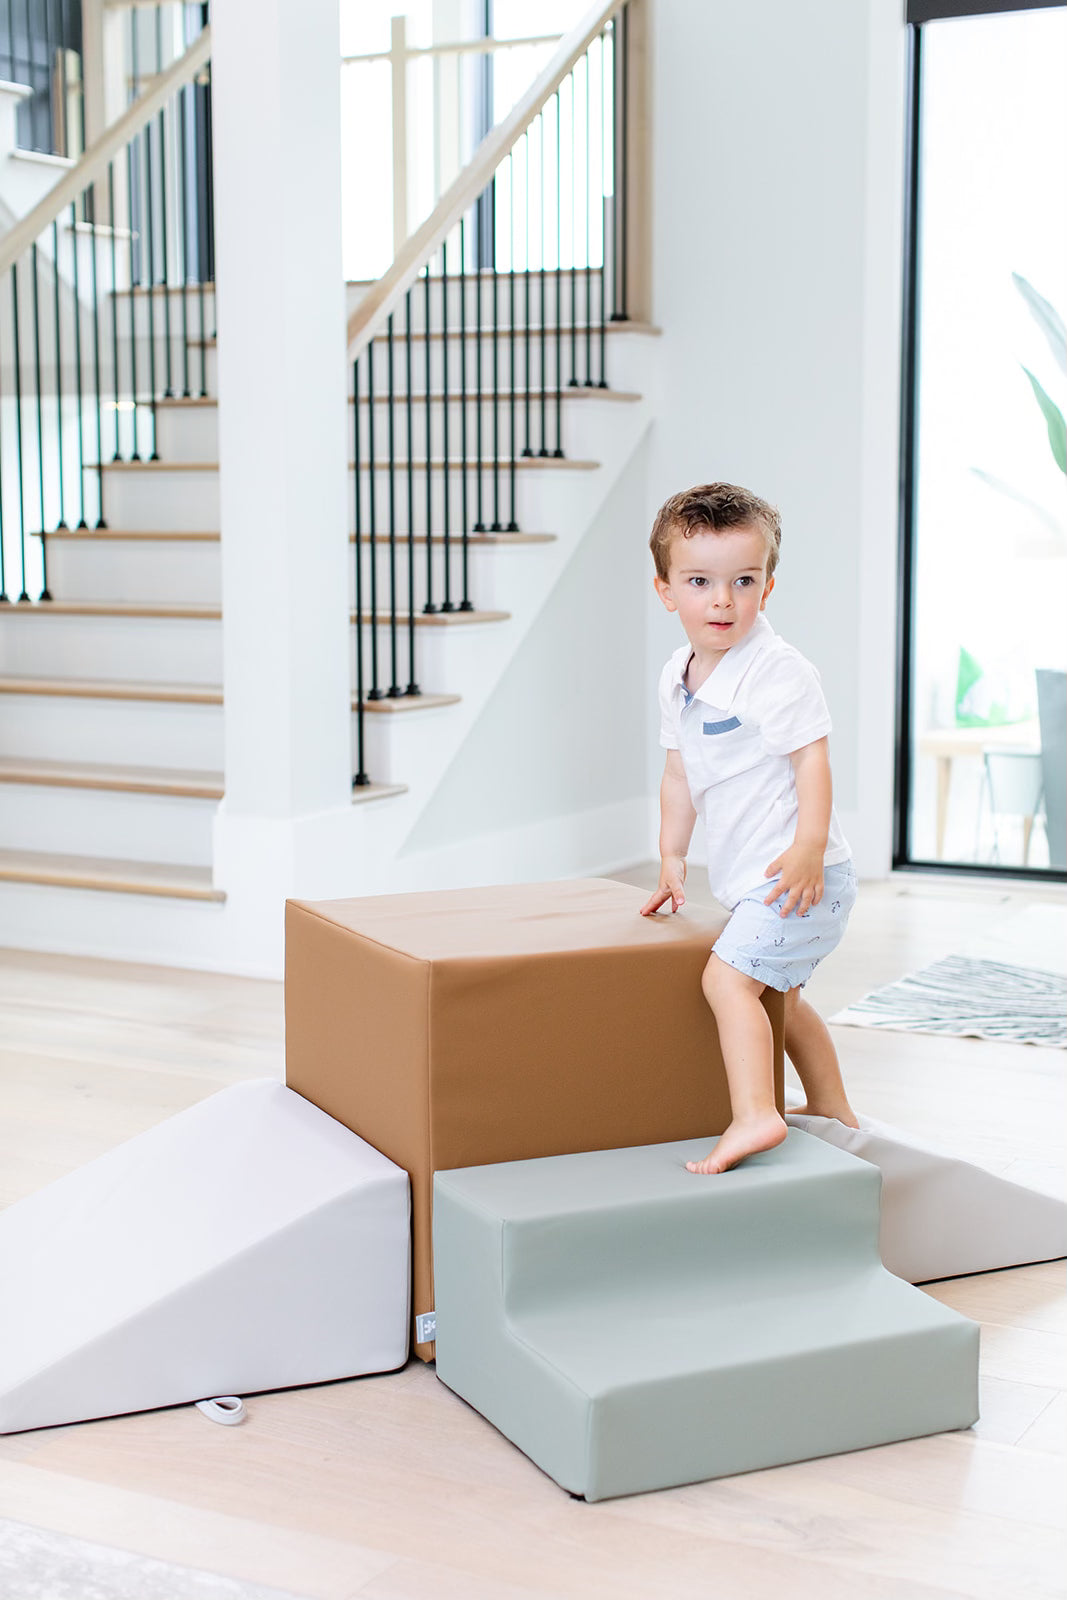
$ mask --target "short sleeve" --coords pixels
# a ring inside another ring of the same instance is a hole
[[[818,672],[812,664],[793,649],[776,653],[753,674],[753,681],[748,686],[748,715],[758,728],[764,748],[771,755],[786,755],[828,735],[831,730],[831,719]]]
[[[672,701],[673,657],[665,666],[660,676],[658,693],[661,723],[659,744],[667,750],[680,748]]]

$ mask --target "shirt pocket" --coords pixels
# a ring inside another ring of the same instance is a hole
[[[706,785],[720,783],[747,771],[760,760],[761,746],[757,729],[745,726],[737,716],[717,717],[713,715],[701,720],[699,735],[695,741],[702,783]]]

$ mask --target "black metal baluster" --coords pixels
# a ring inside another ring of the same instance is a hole
[[[134,192],[134,167],[133,140],[127,146],[128,217],[129,235],[129,285],[128,289],[129,305],[132,416],[132,451],[130,459],[135,461],[141,459],[139,451],[137,359],[136,299],[135,286],[139,276],[136,270],[134,212],[133,198]]]
[[[601,46],[601,118],[600,139],[601,169],[601,213],[602,259],[600,274],[600,291],[599,352],[600,377],[596,387],[607,388],[605,379],[606,365],[606,280],[608,249],[606,205],[606,140],[607,118],[606,88],[607,84],[606,57],[608,33],[606,29],[600,36]],[[614,118],[614,110],[612,110],[612,126]]]
[[[71,204],[72,268],[74,328],[75,336],[75,399],[78,460],[78,492],[80,515],[77,528],[86,529],[84,480],[85,470],[82,407],[82,362],[81,317],[76,206]],[[55,223],[53,227],[57,270],[56,277],[57,293],[56,316],[57,368],[57,407],[61,416],[61,393],[59,347],[60,341],[60,326],[58,296],[58,245],[55,241]],[[60,424],[59,435],[60,460],[62,463],[62,428]],[[60,491],[62,503],[62,467],[60,477]]]
[[[34,367],[36,391],[37,450],[40,520],[40,531],[45,532],[45,492],[44,488],[43,407],[41,369],[38,247],[35,241],[31,246],[31,258],[33,301]]]
[[[466,216],[460,219],[460,256],[461,260],[460,295],[460,377],[461,403],[461,501],[462,529],[461,542],[462,596],[459,607],[460,611],[470,611],[474,607],[469,597],[469,531],[470,527],[469,508],[468,437],[467,344],[466,287],[467,276]]]
[[[97,530],[106,526],[103,515],[103,472],[100,334],[100,300],[98,282],[96,219],[97,217],[95,183],[90,188],[91,221],[90,225],[91,257],[91,289],[93,305],[93,358],[96,434],[96,464],[98,495],[98,515],[96,524]],[[78,403],[80,424],[81,400],[79,383]],[[77,299],[77,284],[74,292]]]
[[[24,462],[19,304],[18,297],[18,267],[17,262],[12,268],[14,378],[15,382],[17,471],[19,523],[19,546],[21,577],[21,591],[18,597],[18,603],[29,602],[26,578],[26,536]]]
[[[9,603],[6,580],[5,542],[3,475],[3,408],[2,363],[0,363],[0,605]]]
[[[108,190],[110,237],[112,346],[115,437],[113,461],[120,460],[119,410],[120,390],[120,378],[118,332],[117,246],[114,194],[114,161],[108,165]]]
[[[155,286],[155,234],[153,192],[152,128],[150,124],[144,128],[142,140],[144,155],[145,243],[144,258],[147,262],[148,278],[146,291],[150,393],[149,400],[151,421],[152,447],[149,460],[159,460],[157,445],[157,402],[158,396],[156,350]]]
[[[206,322],[205,267],[209,253],[204,247],[202,232],[207,232],[210,241],[210,231],[213,225],[209,201],[212,191],[212,180],[210,142],[210,82],[199,97],[203,116],[194,126],[197,168],[196,203],[196,227],[198,306],[200,341],[200,398],[207,397],[207,331]],[[202,7],[202,14],[206,14],[207,7]]]
[[[556,116],[556,284],[555,375],[554,397],[555,413],[555,447],[552,454],[555,459],[563,456],[561,434],[562,426],[561,417],[562,355],[563,323],[562,308],[563,279],[562,256],[562,174],[561,151],[561,95],[558,89],[555,96]]]
[[[476,518],[474,532],[485,533],[483,498],[484,493],[483,472],[484,445],[483,438],[483,386],[482,382],[483,344],[483,316],[480,256],[481,241],[480,214],[476,214],[476,251],[474,277],[475,287],[475,388],[476,410],[475,418],[476,446]]]
[[[443,597],[440,610],[445,613],[455,611],[451,595],[451,536],[449,398],[448,284],[447,243],[446,238],[441,244],[442,306],[442,402],[443,412],[442,433],[443,455],[442,483],[443,499]]]
[[[361,494],[361,431],[359,373],[359,358],[353,363],[354,471],[354,541],[355,581],[354,594],[355,616],[356,736],[356,770],[353,780],[353,788],[368,786],[370,781],[365,770],[365,731],[364,722],[365,708],[363,652],[364,627],[363,614],[363,580]]]
[[[571,322],[570,357],[571,373],[567,387],[579,387],[577,372],[578,360],[577,264],[578,222],[578,193],[576,147],[576,96],[577,82],[573,69],[568,78],[570,86],[570,145],[571,157],[570,164],[572,193],[571,216],[572,235],[571,242],[570,296]]]
[[[188,85],[179,90],[180,190],[181,220],[180,230],[181,292],[183,367],[182,398],[190,398],[189,323],[188,303],[189,285],[188,175],[187,167],[188,141],[187,106]]]
[[[59,514],[57,529],[66,529],[65,510],[65,489],[63,456],[62,375],[58,223],[53,220],[52,227],[53,261],[55,360],[57,425],[57,451]],[[74,235],[74,259],[77,260],[77,239]],[[84,525],[84,504],[82,504],[82,525]],[[42,505],[42,533],[44,530]],[[79,435],[80,431],[80,416],[79,412]]]
[[[390,658],[391,674],[388,697],[399,697],[403,692],[399,682],[398,647],[395,474],[396,470],[395,435],[394,348],[393,317],[391,313],[387,320],[386,341],[387,369],[388,507],[389,531],[388,542]]]
[[[509,444],[509,505],[510,513],[507,532],[519,532],[516,518],[516,484],[517,462],[516,414],[517,391],[515,369],[516,346],[515,335],[515,206],[513,153],[508,152],[509,235],[508,292],[508,348]]]
[[[495,240],[494,236],[493,264],[489,271],[492,290],[492,375],[493,517],[490,530],[496,532],[502,531],[500,496],[500,399],[499,364],[500,333],[499,322],[499,274],[496,263]]]
[[[539,146],[539,205],[540,227],[539,237],[540,275],[540,420],[541,445],[537,453],[539,457],[548,457],[547,436],[548,431],[547,410],[548,399],[547,386],[547,289],[545,235],[545,160],[545,122],[543,112],[538,114]]]
[[[167,198],[168,192],[166,150],[166,107],[158,113],[159,144],[162,285],[164,313],[165,387],[164,393],[167,398],[172,398],[174,394],[172,378],[172,338],[169,281]],[[162,73],[162,36],[161,7],[157,5],[155,23],[157,73]]]
[[[584,57],[585,65],[586,143],[585,154],[585,238],[586,322],[585,334],[586,374],[584,382],[585,387],[593,387],[592,367],[593,359],[592,337],[593,333],[593,315],[591,241],[592,184],[592,161],[591,74],[592,64],[592,44]]]
[[[369,631],[372,685],[366,697],[369,701],[385,698],[379,685],[378,644],[377,524],[376,513],[376,485],[375,416],[375,391],[373,358],[374,344],[372,339],[366,346],[368,390],[368,458],[367,462],[368,500],[369,573],[370,579]]]
[[[415,508],[413,454],[414,446],[412,367],[413,361],[412,293],[410,288],[406,291],[405,307],[406,475],[408,527],[408,663],[409,681],[405,692],[409,696],[417,696],[421,692],[416,678],[415,639],[415,579],[416,575]]]
[[[614,26],[616,46],[613,56],[615,100],[612,107],[618,111],[613,123],[617,131],[615,157],[613,164],[616,226],[616,259],[613,274],[613,321],[628,321],[628,174],[629,119],[628,96],[629,20],[628,9],[625,4],[616,15]]]
[[[530,249],[531,240],[530,217],[530,138],[528,128],[523,136],[524,144],[524,227],[525,253],[524,282],[524,394],[525,444],[521,454],[525,457],[532,457],[531,432],[531,298]]]
[[[427,593],[423,611],[426,615],[434,613],[439,609],[433,601],[433,523],[431,462],[432,452],[432,404],[431,387],[432,371],[431,348],[431,302],[430,261],[425,266],[424,281],[425,399],[425,451],[426,559],[426,577]]]

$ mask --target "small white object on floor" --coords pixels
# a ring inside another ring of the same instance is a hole
[[[410,1201],[408,1174],[297,1093],[270,1079],[227,1088],[8,1208],[0,1217],[0,1283],[13,1314],[0,1319],[0,1432],[11,1432],[191,1402],[204,1395],[227,1397],[396,1369],[407,1359],[410,1309]]]
[[[1067,1202],[997,1176],[945,1150],[888,1125],[861,1116],[858,1130],[832,1119],[789,1112],[787,1095],[786,1122],[879,1167],[882,1173],[880,1252],[886,1269],[913,1284],[1054,1259],[1067,1255]]]
[[[195,1402],[197,1409],[208,1419],[221,1425],[232,1426],[243,1422],[247,1413],[242,1399],[234,1396],[222,1396],[217,1398]]]

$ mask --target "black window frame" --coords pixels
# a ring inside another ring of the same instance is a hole
[[[898,529],[896,704],[892,871],[1057,883],[1067,882],[1067,872],[1058,869],[924,859],[910,855],[910,801],[913,767],[911,741],[915,630],[914,568],[915,564],[918,407],[917,401],[919,336],[922,312],[919,278],[922,202],[922,27],[927,22],[1044,9],[1067,9],[1062,0],[906,0],[906,21],[908,25],[903,292]]]

